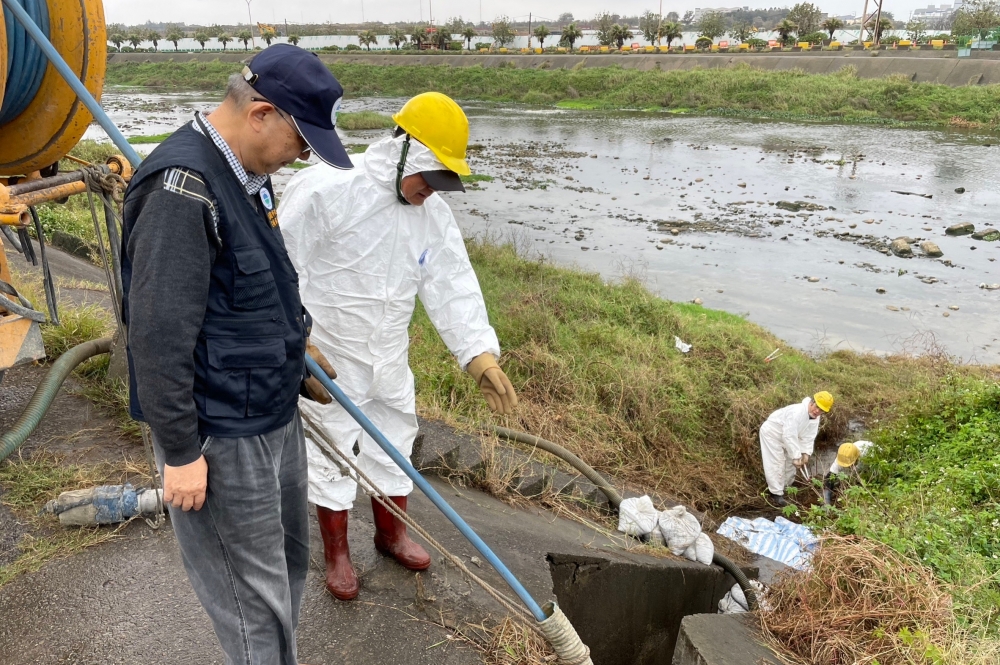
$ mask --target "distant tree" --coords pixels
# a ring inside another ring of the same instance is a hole
[[[249,44],[252,39],[252,34],[250,30],[242,30],[236,34],[236,39],[244,44],[245,50],[249,51]]]
[[[603,12],[596,17],[594,22],[596,26],[597,37],[599,44],[606,46],[610,46],[615,40],[612,34],[612,29],[615,24],[614,16],[607,12]]]
[[[691,26],[694,21],[694,12],[688,9],[683,16],[680,22],[685,26]]]
[[[560,14],[558,18],[557,23],[564,25],[567,25],[574,22],[574,15],[570,12],[565,12]]]
[[[838,30],[843,29],[844,23],[841,19],[834,17],[829,17],[822,22],[820,27],[828,33],[831,41],[834,39],[834,33]]]
[[[127,37],[127,42],[131,44],[133,49],[138,49],[139,45],[144,41],[144,36],[137,32],[131,32]]]
[[[467,49],[470,50],[472,49],[471,42],[477,35],[476,31],[470,24],[461,31],[461,35],[467,44]]]
[[[811,3],[805,2],[801,2],[793,6],[785,18],[796,24],[797,28],[796,33],[800,35],[808,34],[816,31],[819,29],[822,16],[822,11],[817,7]]]
[[[437,46],[439,50],[447,50],[451,41],[451,34],[449,30],[446,26],[441,26],[433,35],[433,43]]]
[[[787,44],[790,40],[792,34],[799,30],[798,26],[794,22],[787,18],[785,18],[776,25],[774,29],[779,35],[783,44]]]
[[[632,38],[633,34],[627,25],[623,25],[616,22],[612,27],[611,32],[612,39],[619,49],[621,49],[625,41]]]
[[[677,23],[680,21],[680,17],[678,13],[671,11],[665,16],[665,20]]]
[[[203,31],[211,38],[218,38],[219,35],[222,34],[223,30],[221,26],[217,24],[213,24]]]
[[[919,43],[924,37],[926,33],[926,26],[924,22],[919,20],[910,20],[905,27],[908,36],[913,43]]]
[[[496,17],[492,25],[492,35],[494,40],[500,47],[504,47],[514,41],[515,35],[508,17],[504,15]]]
[[[175,26],[168,27],[165,39],[170,42],[175,46],[175,51],[179,50],[178,49],[178,41],[184,37],[184,34]]]
[[[669,48],[673,40],[682,38],[682,27],[678,21],[665,21],[661,27],[661,34],[662,38],[666,39],[668,48]]]
[[[575,42],[583,36],[582,31],[577,26],[576,22],[570,22],[562,31],[561,39],[560,43],[566,44],[571,52],[573,50]]]
[[[978,36],[981,40],[986,38],[994,28],[1000,26],[1000,5],[994,0],[968,0],[956,11],[951,34],[958,35],[969,35]]]
[[[746,42],[757,32],[756,28],[751,24],[742,20],[741,22],[735,23],[728,32],[729,37],[741,43]]]
[[[358,33],[358,39],[360,46],[365,47],[370,51],[373,44],[377,44],[378,38],[377,34],[372,30],[364,30]]]
[[[551,34],[547,26],[542,24],[538,26],[533,30],[534,36],[538,39],[540,48],[544,48],[544,40]]]
[[[269,48],[273,40],[277,37],[277,31],[270,27],[267,27],[260,30],[260,36],[266,43]]]
[[[704,50],[704,49],[708,49],[714,44],[713,39],[706,36],[700,36],[696,38],[695,44],[696,48]]]
[[[152,31],[146,34],[146,39],[152,43],[154,48],[154,52],[158,51],[158,44],[162,37],[158,32]]]
[[[227,44],[233,41],[233,37],[227,32],[222,32],[217,36],[217,41],[221,43],[225,52]]]
[[[400,45],[407,42],[407,36],[405,32],[402,28],[396,27],[391,30],[388,36],[389,43],[394,45],[399,51]]]
[[[198,31],[194,36],[194,40],[200,44],[203,51],[205,50],[205,45],[210,39],[207,33],[203,31]]]
[[[643,35],[644,40],[650,43],[657,41],[662,37],[660,30],[662,22],[659,15],[648,10],[640,16],[639,23],[639,28]]]
[[[706,12],[698,23],[698,32],[703,36],[713,40],[724,35],[726,31],[725,19],[724,15],[719,12]]]
[[[295,33],[293,33],[288,36],[287,41],[291,44],[297,46],[301,39],[299,35]]]
[[[412,30],[410,36],[410,41],[416,44],[418,51],[421,47],[422,43],[428,40],[428,37],[426,27],[421,25],[417,25]]]
[[[876,27],[874,16],[866,25],[866,27],[874,32],[874,41],[877,43],[881,41],[883,33],[893,30],[893,24],[892,20],[884,16],[879,19],[877,26]]]
[[[120,53],[122,43],[126,42],[126,37],[122,34],[118,32],[115,32],[109,35],[108,39],[117,49]]]

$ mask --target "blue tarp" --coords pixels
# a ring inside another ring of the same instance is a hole
[[[761,516],[753,520],[737,517],[730,517],[718,528],[717,533],[742,545],[750,551],[780,562],[799,570],[805,570],[809,568],[812,553],[820,541],[808,527],[792,522],[779,515],[773,522]]]

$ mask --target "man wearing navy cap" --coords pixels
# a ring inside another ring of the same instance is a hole
[[[332,398],[304,368],[304,353],[310,353],[332,377],[333,369],[307,339],[312,323],[299,298],[297,276],[284,248],[269,174],[312,153],[331,166],[345,169],[353,166],[334,130],[343,89],[314,54],[284,43],[266,49],[230,79],[222,105],[208,115],[199,114],[155,149],[137,170],[126,193],[122,255],[123,311],[128,330],[131,416],[149,425],[164,487],[164,496],[191,584],[212,621],[228,664],[297,665],[295,632],[308,563],[307,460],[297,405],[300,394],[326,405]]]

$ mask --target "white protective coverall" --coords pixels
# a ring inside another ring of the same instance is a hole
[[[338,372],[337,383],[406,458],[410,456],[418,429],[415,411],[414,377],[408,365],[408,328],[418,295],[432,323],[463,369],[479,354],[489,352],[499,359],[500,349],[496,333],[489,323],[481,289],[469,259],[459,227],[447,203],[437,193],[427,198],[422,206],[403,205],[396,199],[395,182],[403,137],[385,139],[371,145],[363,155],[351,156],[357,168],[345,172],[319,163],[292,176],[280,201],[279,217],[287,251],[298,272],[302,302],[313,318],[311,339]],[[412,482],[336,402],[324,405],[301,399],[300,408],[320,424],[339,449],[352,456],[355,442],[359,443],[358,467],[389,496],[406,496],[412,491]],[[334,511],[350,509],[356,496],[356,485],[307,437],[309,500]],[[445,168],[428,148],[412,139],[403,175]]]
[[[797,469],[792,463],[804,454],[812,456],[821,418],[809,419],[808,407],[813,399],[807,397],[800,403],[787,406],[772,413],[760,428],[760,440],[764,471],[769,491],[775,495],[783,495],[785,487],[791,484],[794,480]]]

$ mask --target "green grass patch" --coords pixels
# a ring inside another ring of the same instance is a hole
[[[372,111],[361,111],[359,112],[343,112],[337,114],[337,124],[338,128],[349,131],[355,130],[391,129],[397,125],[390,116]]]
[[[467,184],[471,183],[484,182],[493,182],[495,178],[493,176],[482,174],[471,174],[469,175],[461,175],[460,178],[462,182]]]
[[[641,71],[615,67],[566,69],[521,69],[505,67],[453,67],[445,65],[379,65],[344,62],[329,65],[350,96],[410,96],[426,91],[429,87],[459,99],[552,104],[575,109],[662,109],[724,115],[743,112],[764,117],[818,119],[868,123],[873,121],[938,125],[956,124],[966,127],[995,127],[1000,119],[1000,85],[955,87],[913,82],[901,74],[879,79],[860,79],[851,65],[829,75],[806,74],[800,71],[764,71],[745,64],[730,68],[706,70]],[[112,63],[108,69],[108,83],[119,85],[223,90],[227,76],[238,69],[238,63],[128,63]]]
[[[128,143],[135,145],[150,144],[156,144],[161,143],[174,132],[168,132],[159,134],[142,136],[133,136],[127,138]]]
[[[309,163],[301,161],[296,161],[288,165],[288,168],[295,170],[301,170],[313,165]]]

